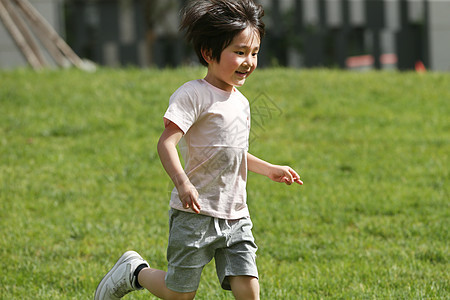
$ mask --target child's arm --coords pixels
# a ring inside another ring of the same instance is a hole
[[[184,208],[191,208],[196,213],[200,213],[200,206],[198,202],[198,193],[196,189],[189,180],[181,164],[176,147],[183,135],[183,131],[174,123],[170,122],[166,127],[161,136],[158,143],[157,148],[160,159],[164,168],[172,180],[178,192],[179,196]]]
[[[289,185],[295,182],[301,185],[304,183],[300,179],[300,177],[293,169],[288,166],[284,166],[274,165],[260,159],[249,153],[247,153],[247,158],[248,170],[268,177],[272,180],[278,182],[283,182]]]

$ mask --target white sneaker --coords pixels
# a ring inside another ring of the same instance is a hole
[[[95,300],[107,300],[120,299],[129,292],[141,289],[136,287],[137,279],[134,275],[134,272],[139,265],[144,264],[149,265],[139,254],[134,251],[128,251],[122,255],[113,267],[103,278],[99,284],[95,292]]]

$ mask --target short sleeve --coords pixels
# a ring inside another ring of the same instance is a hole
[[[170,97],[169,106],[164,116],[164,122],[166,127],[169,123],[169,121],[175,123],[185,134],[197,119],[199,110],[198,105],[198,98],[193,88],[186,84],[181,87]]]

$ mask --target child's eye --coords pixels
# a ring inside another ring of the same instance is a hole
[[[258,54],[259,53],[253,53],[252,56],[256,57]]]
[[[245,53],[242,51],[236,51],[236,54],[240,55],[244,55]]]

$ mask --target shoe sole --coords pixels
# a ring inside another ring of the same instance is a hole
[[[127,251],[120,257],[116,263],[107,274],[103,277],[98,286],[95,292],[94,300],[102,300],[98,297],[100,297],[99,293],[102,289],[110,275],[117,269],[119,265],[120,265],[129,257],[133,255],[138,255],[136,256],[140,257],[138,253],[134,251]]]

